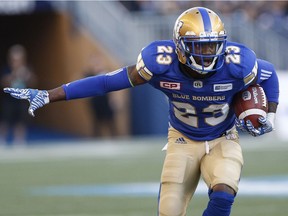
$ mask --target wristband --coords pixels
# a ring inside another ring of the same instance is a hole
[[[271,124],[273,130],[274,130],[276,115],[276,113],[269,112],[267,115],[267,122],[268,120]]]

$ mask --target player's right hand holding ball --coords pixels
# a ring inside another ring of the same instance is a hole
[[[242,119],[240,119],[236,118],[235,123],[237,128],[244,132],[248,132],[250,134],[255,137],[258,136],[260,136],[266,133],[268,133],[274,130],[275,113],[268,113],[266,118],[264,117],[259,117],[259,119],[258,120],[261,126],[257,128],[253,126],[252,122],[249,120],[246,121],[246,122]]]

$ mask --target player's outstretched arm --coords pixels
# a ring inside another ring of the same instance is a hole
[[[4,88],[4,92],[9,94],[13,97],[17,99],[23,99],[28,100],[30,104],[28,109],[28,113],[34,117],[34,112],[38,109],[49,103],[64,100],[69,100],[94,96],[101,95],[110,92],[132,87],[138,85],[143,84],[147,82],[138,74],[135,64],[106,74],[104,75],[100,75],[78,80],[75,81],[50,90],[26,89],[9,88]]]

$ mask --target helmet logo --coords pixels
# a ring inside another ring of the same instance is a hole
[[[181,29],[183,25],[183,21],[178,21],[175,27],[175,29],[174,34],[176,39],[179,40],[180,36],[180,29]]]

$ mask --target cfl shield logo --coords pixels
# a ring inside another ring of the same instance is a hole
[[[194,81],[193,83],[193,87],[196,88],[202,88],[203,86],[203,82],[201,81]]]
[[[160,81],[160,87],[168,89],[176,90],[180,90],[180,83],[170,82],[168,82]]]
[[[242,99],[245,101],[251,100],[252,97],[250,92],[248,91],[244,91],[242,94]]]

